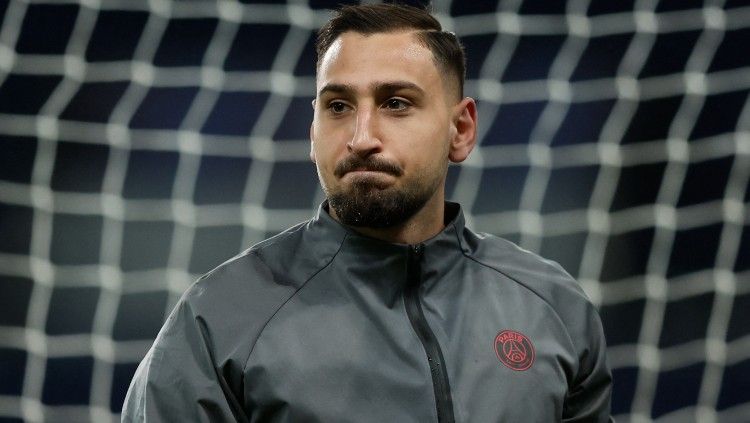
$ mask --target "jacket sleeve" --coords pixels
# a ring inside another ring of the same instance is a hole
[[[586,323],[578,335],[582,346],[579,353],[579,370],[566,395],[562,422],[613,422],[610,412],[612,384],[612,377],[607,362],[605,337],[599,315],[591,304],[587,304],[587,314]]]
[[[238,401],[214,363],[211,339],[202,318],[196,316],[187,300],[185,295],[179,302],[166,321],[150,350],[138,367],[129,388],[122,411],[122,422],[141,422],[145,423],[168,422],[241,422],[248,421]]]

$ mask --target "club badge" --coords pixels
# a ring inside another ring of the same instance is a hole
[[[516,371],[523,371],[528,369],[532,366],[535,356],[535,352],[534,347],[529,338],[519,332],[511,330],[502,330],[496,336],[494,342],[494,349],[499,360],[507,367]]]

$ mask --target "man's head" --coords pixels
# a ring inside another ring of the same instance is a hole
[[[319,30],[316,46],[318,70],[325,54],[337,38],[345,32],[353,32],[365,35],[380,33],[407,31],[412,32],[418,41],[432,52],[435,61],[444,76],[444,83],[449,87],[455,90],[457,98],[463,98],[463,85],[465,77],[465,57],[463,48],[455,34],[443,31],[440,23],[425,10],[405,5],[385,4],[377,4],[362,6],[343,6],[333,18]]]
[[[440,25],[427,12],[410,7],[389,5],[347,6],[321,30],[318,42],[315,112],[311,130],[311,159],[316,163],[321,184],[330,204],[333,217],[348,225],[371,228],[388,228],[403,224],[419,213],[442,211],[448,161],[461,162],[467,157],[475,142],[476,112],[474,101],[461,95],[464,68],[462,50],[454,35],[440,32]]]

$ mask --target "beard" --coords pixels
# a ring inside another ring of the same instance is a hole
[[[392,186],[382,186],[376,178],[359,178],[355,180],[348,186],[342,186],[325,190],[330,207],[332,207],[341,223],[353,227],[386,228],[397,226],[407,221],[425,206],[428,200],[432,197],[439,185],[440,178],[430,178],[426,175],[415,175],[418,176],[405,181],[403,188],[396,188]],[[339,177],[352,170],[359,168],[365,168],[401,176],[403,172],[400,167],[394,164],[373,159],[364,160],[354,157],[345,160],[336,167],[334,174]]]

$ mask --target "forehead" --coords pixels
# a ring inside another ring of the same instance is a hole
[[[366,35],[354,32],[345,32],[334,41],[321,60],[316,79],[318,90],[327,84],[340,83],[356,86],[367,86],[374,82],[393,81],[409,81],[427,89],[439,89],[440,75],[431,51],[419,42],[414,32],[400,32],[378,33]]]

